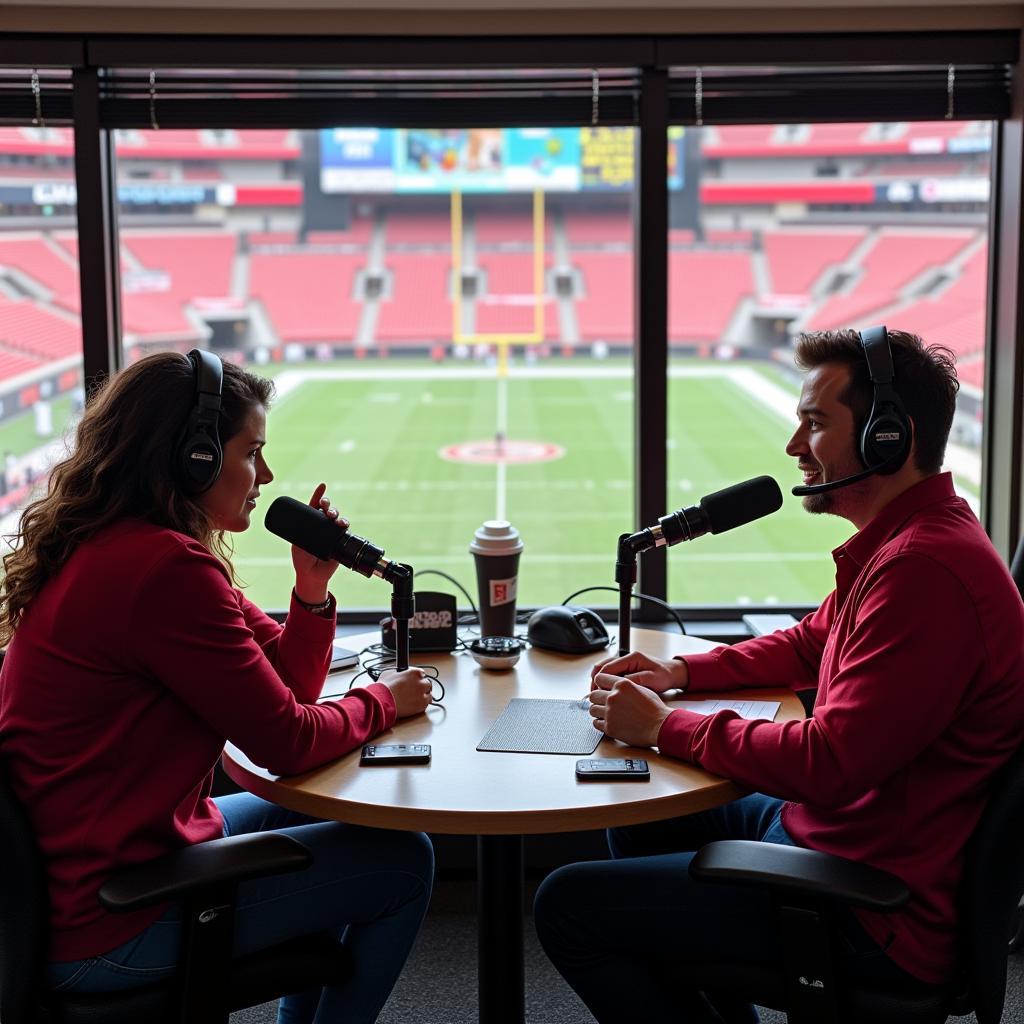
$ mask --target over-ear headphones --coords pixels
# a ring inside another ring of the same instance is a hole
[[[218,477],[222,466],[223,456],[218,427],[222,396],[223,368],[220,358],[214,354],[203,350],[194,349],[187,354],[194,370],[194,390],[191,408],[174,455],[173,466],[179,485],[185,493],[192,495],[199,494],[209,489]]]
[[[864,467],[887,476],[898,471],[909,455],[912,430],[908,414],[893,384],[894,366],[886,326],[875,326],[860,332],[860,341],[867,361],[873,389],[872,405],[860,435],[859,452]]]

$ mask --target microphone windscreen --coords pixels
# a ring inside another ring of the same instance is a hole
[[[342,535],[335,523],[324,515],[321,511],[290,497],[282,496],[273,501],[267,511],[264,523],[269,531],[323,560],[330,560],[336,557],[337,546]]]
[[[700,507],[708,519],[710,533],[715,534],[727,531],[773,513],[782,507],[783,497],[777,482],[771,476],[761,476],[731,486],[710,494],[701,500]]]

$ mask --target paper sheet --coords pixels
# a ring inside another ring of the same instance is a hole
[[[741,717],[747,719],[764,719],[773,721],[781,705],[780,702],[749,700],[708,699],[704,700],[687,700],[673,701],[670,706],[706,715],[710,715],[723,710],[733,710]]]

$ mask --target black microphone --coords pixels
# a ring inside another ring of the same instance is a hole
[[[265,515],[265,526],[271,532],[322,560],[336,560],[344,566],[368,578],[376,576],[394,584],[410,575],[406,566],[383,558],[384,551],[364,538],[338,527],[335,521],[324,515],[322,511],[290,497],[282,496],[272,502]]]
[[[875,474],[883,473],[891,465],[906,458],[904,452],[898,452],[878,465],[853,475],[838,480],[820,484],[806,485],[799,485],[792,488],[791,493],[795,496],[806,496],[829,492],[863,480]]]
[[[707,533],[719,534],[773,513],[781,508],[784,499],[778,484],[771,476],[761,476],[731,486],[703,497],[698,505],[680,509],[661,518],[657,524],[630,536],[625,543],[636,553],[662,546],[671,546],[683,541],[693,540]]]

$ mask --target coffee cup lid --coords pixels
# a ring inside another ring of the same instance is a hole
[[[507,520],[493,520],[485,522],[476,530],[473,541],[468,549],[472,554],[492,555],[509,555],[518,553],[523,550],[523,544],[518,531]]]

